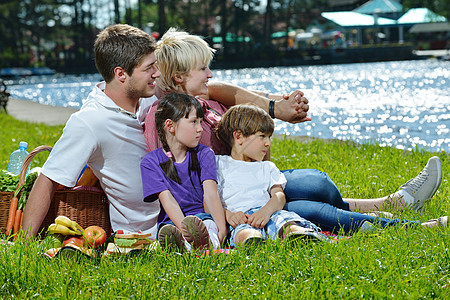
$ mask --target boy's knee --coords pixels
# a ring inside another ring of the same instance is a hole
[[[235,237],[235,244],[239,245],[243,243],[246,240],[253,237],[262,238],[262,236],[261,232],[255,229],[249,228],[245,228],[247,229],[243,229],[236,234]]]

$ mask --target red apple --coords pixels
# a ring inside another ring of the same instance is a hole
[[[103,244],[106,240],[106,233],[104,229],[98,226],[88,226],[84,231],[84,238],[87,246],[96,248]]]
[[[63,243],[62,246],[65,246],[69,244],[73,244],[79,247],[82,247],[85,241],[83,238],[84,237],[69,237],[71,238],[67,238]]]

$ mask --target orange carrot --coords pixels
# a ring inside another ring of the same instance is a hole
[[[15,215],[14,225],[14,229],[13,233],[15,234],[19,231],[20,227],[20,222],[22,215],[22,211],[19,209],[17,209]]]
[[[9,216],[8,218],[6,230],[6,234],[7,236],[11,235],[13,228],[15,219],[15,215],[18,205],[18,197],[16,196],[14,196],[11,201],[9,212]]]

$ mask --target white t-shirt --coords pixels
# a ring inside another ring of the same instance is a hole
[[[247,162],[233,159],[231,156],[217,155],[216,158],[217,169],[218,191],[224,207],[234,213],[240,211],[245,212],[251,209],[264,206],[270,199],[270,189],[275,185],[280,185],[284,188],[286,181],[285,177],[275,165],[275,164],[269,161]]]
[[[80,110],[72,115],[66,124],[61,137],[54,146],[47,161],[43,166],[42,173],[51,179],[65,186],[71,187],[75,185],[78,177],[82,169],[86,164],[93,170],[108,198],[109,204],[111,224],[114,231],[121,229],[134,232],[140,230],[145,233],[156,235],[156,224],[159,211],[159,200],[152,203],[144,203],[140,167],[141,160],[147,152],[147,148],[143,133],[143,122],[149,107],[156,99],[156,97],[141,99],[139,110],[136,115],[119,108],[103,91],[106,83],[102,82],[98,84],[88,96]]]

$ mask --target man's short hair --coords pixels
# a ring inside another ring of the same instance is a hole
[[[140,65],[145,57],[155,51],[156,46],[156,42],[154,38],[142,30],[132,26],[124,24],[116,24],[107,27],[99,33],[94,44],[95,62],[97,69],[107,83],[113,80],[114,76],[114,68],[121,67],[131,76],[135,68]]]
[[[208,66],[214,56],[215,50],[210,47],[207,42],[198,36],[189,34],[187,32],[179,31],[174,28],[170,28],[158,42],[158,46],[155,52],[158,68],[162,75],[157,79],[156,83],[161,90],[166,92],[176,90],[176,83],[174,80],[174,75],[184,75],[190,72],[190,71],[203,65]]]

